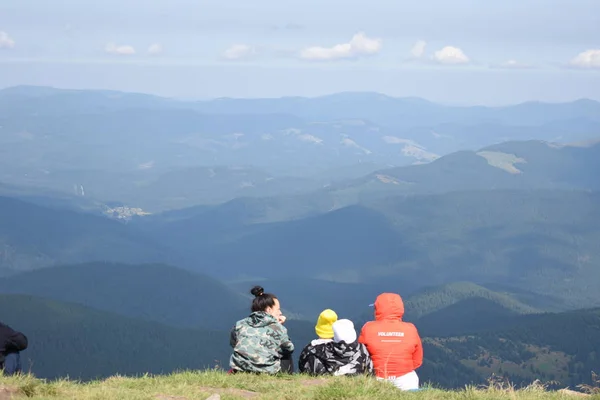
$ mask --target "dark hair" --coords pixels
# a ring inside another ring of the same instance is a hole
[[[263,288],[259,286],[256,286],[251,289],[250,293],[255,296],[252,303],[251,312],[257,312],[264,311],[268,308],[275,306],[275,299],[278,298],[274,295],[269,293],[265,293]]]

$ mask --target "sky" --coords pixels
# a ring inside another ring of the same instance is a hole
[[[0,0],[0,88],[24,84],[83,89],[108,89],[148,93],[180,98],[314,96],[347,91],[375,91],[398,97],[415,96],[447,104],[500,105],[534,100],[555,102],[586,98],[600,100],[600,0],[302,0],[102,0]]]

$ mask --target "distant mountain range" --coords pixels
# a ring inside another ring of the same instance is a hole
[[[462,151],[450,154],[428,164],[381,169],[354,179],[348,178],[315,190],[299,187],[299,193],[274,196],[265,191],[261,197],[239,197],[223,204],[195,207],[159,214],[145,221],[181,221],[192,217],[217,219],[216,224],[238,215],[242,224],[281,221],[300,218],[335,210],[349,205],[365,203],[389,197],[419,194],[438,194],[459,191],[553,189],[596,191],[600,189],[596,171],[600,169],[600,140],[574,145],[559,145],[555,143],[536,141],[508,142],[484,148],[478,151]],[[206,226],[205,222],[195,221],[197,226]],[[213,188],[208,183],[202,188]],[[220,213],[225,218],[217,217]]]
[[[597,138],[600,131],[600,103],[589,100],[560,104],[529,103],[501,108],[441,106],[419,99],[398,99],[372,93],[343,93],[318,98],[242,99],[218,99],[206,102],[186,102],[145,95],[114,92],[61,90],[41,87],[15,87],[0,91],[0,182],[50,189],[107,202],[117,202],[129,207],[155,211],[221,202],[242,196],[295,194],[300,190],[315,189],[348,178],[357,178],[369,172],[387,167],[431,162],[441,156],[460,150],[475,150],[505,141],[530,139],[569,143]]]
[[[537,379],[571,385],[588,382],[598,360],[600,256],[600,103],[584,100],[561,104],[528,103],[507,107],[449,107],[414,98],[393,98],[374,93],[342,93],[316,98],[238,99],[186,102],[139,94],[99,91],[77,91],[38,87],[16,87],[0,91],[0,320],[26,332],[32,342],[24,357],[35,373],[48,379],[67,375],[85,380],[115,374],[165,373],[184,368],[199,369],[228,363],[228,328],[250,311],[249,288],[257,283],[279,296],[291,337],[299,350],[314,337],[314,322],[321,309],[334,308],[340,317],[354,319],[357,329],[373,315],[369,306],[380,292],[399,292],[406,302],[406,319],[416,324],[424,338],[426,362],[419,373],[421,378],[449,388],[481,383],[494,372],[521,384]]]
[[[570,189],[600,191],[600,179],[597,179],[597,171],[600,171],[600,141],[592,141],[584,144],[572,145],[559,145],[554,143],[535,141],[502,143],[484,148],[478,151],[462,151],[450,154],[428,164],[393,168],[377,171],[360,178],[339,183],[327,189],[331,196],[337,200],[338,204],[355,203],[361,200],[386,197],[393,195],[442,193],[456,191],[509,189],[529,190],[534,189]]]
[[[401,290],[416,290],[428,286],[467,280],[479,284],[505,284],[518,289],[527,289],[540,296],[555,296],[569,308],[600,305],[592,284],[598,277],[593,267],[600,256],[595,245],[600,239],[596,170],[599,145],[573,146],[556,146],[541,142],[513,142],[487,148],[481,152],[459,152],[441,158],[433,163],[381,171],[337,185],[293,195],[234,199],[224,204],[200,206],[147,217],[139,217],[126,224],[72,210],[41,206],[2,197],[0,237],[4,250],[0,271],[5,275],[21,270],[54,265],[99,261],[134,263],[147,262],[166,262],[224,279],[295,279],[305,277],[350,283],[396,283]]]

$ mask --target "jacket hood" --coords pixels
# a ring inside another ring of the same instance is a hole
[[[332,326],[334,334],[334,343],[342,342],[351,343],[357,341],[357,335],[354,326],[353,322],[347,319],[342,319],[335,322]]]
[[[261,311],[259,312],[254,312],[244,319],[244,323],[252,327],[258,328],[259,327],[265,327],[273,324],[278,323],[277,319],[271,315]]]
[[[402,298],[398,294],[390,293],[383,293],[378,296],[374,304],[375,310],[375,317],[377,321],[382,320],[398,320],[402,318],[404,314],[404,306]]]

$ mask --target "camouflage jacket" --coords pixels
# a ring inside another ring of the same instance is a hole
[[[274,374],[280,372],[280,360],[283,354],[291,354],[295,348],[288,336],[286,328],[278,322],[276,318],[264,312],[253,312],[250,316],[237,322],[230,335],[230,343],[233,348],[233,353],[230,359],[230,367],[236,371]]]
[[[349,344],[342,341],[337,343],[331,341],[326,343],[310,344],[306,346],[300,354],[299,363],[299,369],[301,373],[307,373],[313,375],[346,375],[373,374],[373,364],[370,356],[365,346],[357,341]]]

